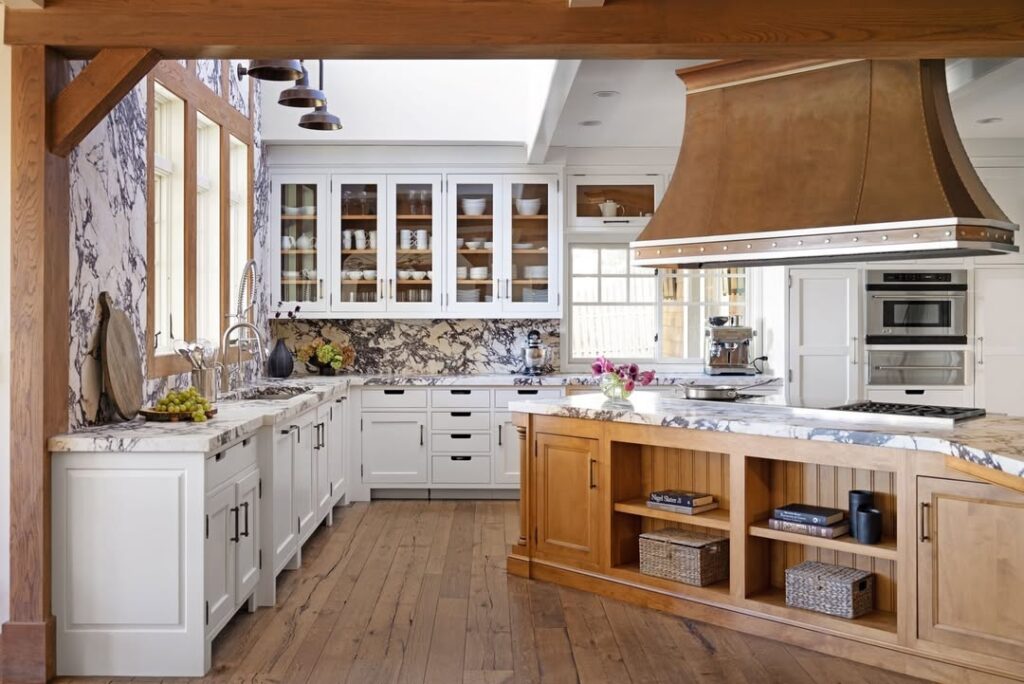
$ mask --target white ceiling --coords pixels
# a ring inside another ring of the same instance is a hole
[[[579,147],[677,147],[681,144],[685,107],[685,88],[674,72],[679,68],[701,63],[707,60],[584,60],[580,66],[551,141],[552,146]],[[593,93],[607,90],[618,91],[620,95],[608,98],[597,97]],[[580,121],[601,120],[601,126],[581,126]]]

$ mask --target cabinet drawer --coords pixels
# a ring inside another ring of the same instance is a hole
[[[205,488],[208,493],[234,475],[251,466],[255,465],[257,461],[257,449],[255,437],[249,437],[227,449],[212,454],[205,460]]]
[[[490,457],[484,456],[446,455],[446,456],[433,456],[432,484],[486,484],[490,482]]]
[[[431,447],[433,453],[490,453],[490,437],[489,433],[452,432],[454,433],[436,433],[431,436]]]
[[[557,389],[521,388],[515,389],[507,389],[495,390],[495,407],[501,409],[507,408],[510,401],[537,399],[544,399],[557,398],[562,396],[561,390]]]
[[[423,389],[389,388],[385,389],[362,389],[362,408],[377,409],[425,408],[427,404],[427,391]]]
[[[487,430],[490,426],[490,413],[486,411],[468,411],[461,411],[433,412],[431,424],[434,431],[470,431]]]
[[[965,407],[974,407],[972,392],[970,388],[952,389],[911,389],[907,390],[897,389],[867,389],[867,397],[869,401],[940,406]]]
[[[431,391],[432,408],[461,407],[490,408],[490,389],[466,389],[452,388],[450,389],[435,389]]]

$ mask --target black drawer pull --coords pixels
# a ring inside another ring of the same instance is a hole
[[[226,454],[225,452],[220,452],[216,454],[215,454],[214,458],[216,462],[223,460]]]
[[[471,390],[463,389],[454,389],[449,391],[453,395],[467,395],[471,394]]]
[[[450,456],[450,460],[455,461],[469,461],[473,458],[470,456]]]
[[[248,447],[251,441],[251,438],[247,438],[242,441],[242,446],[244,447]]]
[[[923,395],[926,391],[922,389],[918,389],[916,390],[905,390],[904,393],[908,395]]]
[[[472,413],[470,412],[450,412],[451,417],[460,418],[464,418],[471,417]]]
[[[382,392],[386,395],[404,395],[406,390],[401,389],[386,389]]]
[[[523,395],[536,395],[540,392],[535,389],[519,389],[516,394]]]
[[[452,434],[449,436],[453,439],[469,439],[473,436],[470,434]]]

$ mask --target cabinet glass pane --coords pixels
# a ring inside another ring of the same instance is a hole
[[[495,208],[494,203],[494,186],[488,183],[482,184],[460,183],[455,186],[456,198],[456,287],[455,300],[459,303],[493,302],[494,297]]]
[[[509,275],[511,283],[510,300],[514,303],[548,303],[550,299],[549,276],[549,208],[548,204],[549,188],[547,183],[513,183],[511,195],[511,271]]]
[[[576,216],[591,218],[643,217],[652,215],[655,207],[655,185],[607,184],[581,184],[576,187]]]
[[[314,183],[292,183],[281,185],[281,285],[280,300],[291,302],[314,302],[320,299],[318,276],[317,227],[318,197],[319,187]]]
[[[377,268],[378,262],[379,219],[377,212],[380,189],[377,184],[355,184],[340,185],[341,217],[341,239],[339,268],[341,302],[347,304],[360,302],[375,303],[379,297]]]
[[[396,219],[394,223],[396,234],[392,236],[395,246],[395,287],[393,295],[395,301],[401,303],[432,303],[434,296],[433,279],[437,274],[433,273],[433,251],[439,238],[433,232],[434,197],[431,183],[400,183],[395,186],[396,192]]]

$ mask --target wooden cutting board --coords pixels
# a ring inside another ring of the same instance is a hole
[[[102,292],[100,296],[101,314],[100,343],[104,388],[117,414],[128,421],[138,414],[143,402],[143,376],[140,352],[134,330],[130,320],[124,312],[116,308],[107,292]]]

